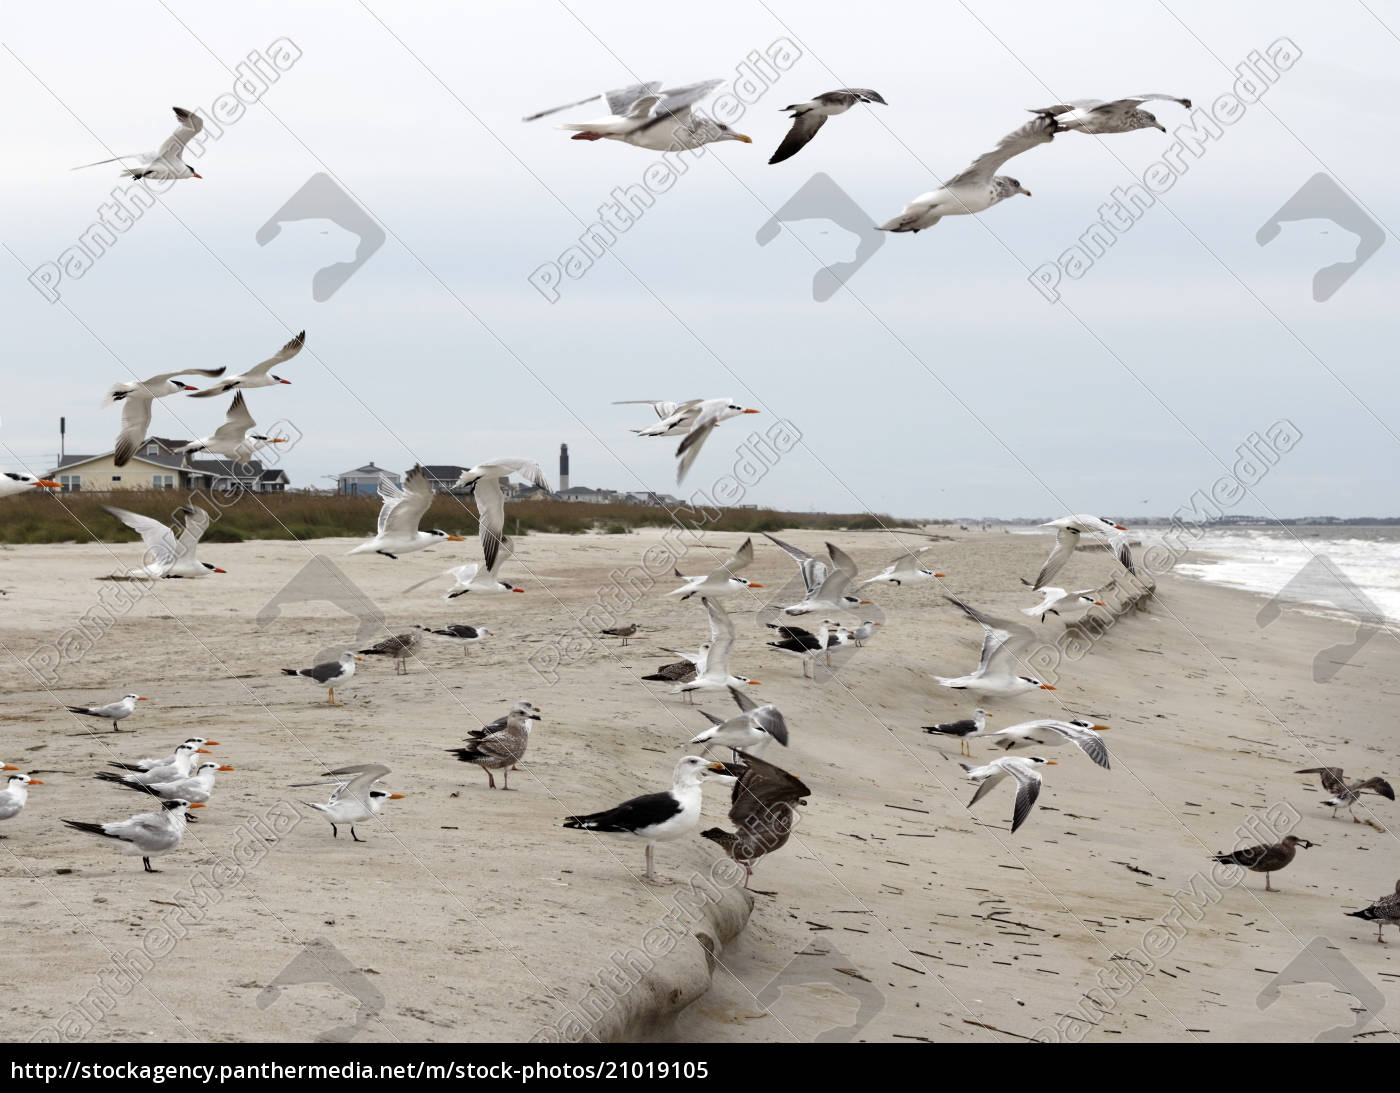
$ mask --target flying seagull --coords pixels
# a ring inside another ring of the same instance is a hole
[[[791,112],[793,123],[788,133],[768,162],[772,165],[789,159],[809,143],[829,118],[845,112],[859,103],[888,105],[879,93],[869,89],[845,88],[822,93],[808,102],[795,104],[782,108],[784,112]]]
[[[745,868],[745,888],[749,885],[753,865],[758,859],[779,849],[788,842],[795,817],[795,806],[804,805],[811,792],[802,781],[778,767],[748,753],[740,752],[737,757],[744,765],[732,790],[729,817],[737,829],[732,833],[720,828],[711,828],[701,832],[701,836],[718,844],[732,860]]]
[[[595,141],[601,139],[615,140],[648,150],[665,151],[693,148],[709,143],[731,140],[752,144],[751,138],[711,119],[693,114],[693,107],[722,84],[722,80],[714,79],[663,91],[659,81],[636,84],[538,112],[522,119],[527,122],[604,98],[610,115],[582,123],[569,123],[557,127],[574,133],[572,140]]]
[[[1141,104],[1151,101],[1164,101],[1175,102],[1187,109],[1191,108],[1192,100],[1164,94],[1151,93],[1110,100],[1081,99],[1034,109],[1030,112],[1053,120],[1061,131],[1073,130],[1092,135],[1102,135],[1124,133],[1146,128],[1156,128],[1165,133],[1165,129],[1153,114],[1140,108]]]

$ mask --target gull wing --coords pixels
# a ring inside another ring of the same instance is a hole
[[[683,120],[693,106],[707,96],[724,82],[718,78],[667,90],[661,92],[661,101],[654,107],[652,119],[640,128],[644,130],[666,119]]]
[[[1349,788],[1345,782],[1343,769],[1335,767],[1321,767],[1317,768],[1306,768],[1295,773],[1315,773],[1320,775],[1322,787],[1326,791],[1334,795],[1344,793]]]
[[[769,161],[770,165],[782,162],[792,157],[810,142],[827,120],[827,115],[809,111],[794,119],[792,126]]]
[[[770,809],[789,806],[811,795],[811,791],[802,781],[776,765],[741,751],[739,754],[746,768],[732,790],[729,818],[741,826],[747,826],[756,820],[762,823],[768,822]]]
[[[645,117],[660,97],[656,94],[661,89],[661,81],[644,82],[621,89],[603,92],[610,114],[614,116]]]
[[[1011,158],[1053,139],[1056,123],[1053,117],[1038,116],[1001,139],[993,150],[978,157],[960,173],[947,180],[944,186],[951,188],[956,186],[989,182],[998,168]]]

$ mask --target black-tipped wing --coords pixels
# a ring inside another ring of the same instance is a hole
[[[608,832],[621,832],[642,833],[671,819],[683,810],[678,799],[669,792],[660,792],[636,797],[608,810],[593,814],[566,817],[563,827]]]

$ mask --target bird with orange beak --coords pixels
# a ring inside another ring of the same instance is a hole
[[[136,702],[149,701],[147,697],[131,693],[114,702],[97,706],[70,706],[66,707],[69,712],[112,722],[114,732],[119,731],[119,722],[131,716],[136,708]]]
[[[39,478],[31,474],[20,472],[0,472],[0,497],[22,493],[34,488],[61,488],[60,483],[52,480]]]
[[[317,785],[332,785],[336,787],[325,804],[308,802],[308,807],[325,814],[331,825],[333,837],[338,837],[338,825],[349,824],[353,842],[361,842],[355,831],[355,824],[376,818],[385,803],[390,800],[402,799],[406,796],[375,787],[377,783],[390,773],[390,768],[382,764],[359,764],[326,771],[323,776],[334,781],[298,784],[291,788],[304,788]]]
[[[402,554],[422,550],[442,542],[464,542],[466,538],[437,529],[426,531],[419,530],[419,522],[431,504],[434,496],[426,471],[421,465],[416,465],[407,473],[402,488],[387,476],[381,476],[378,491],[382,504],[375,537],[346,552],[350,555],[374,553],[393,559]]]
[[[28,788],[33,785],[44,785],[42,781],[21,773],[16,773],[6,779],[4,788],[0,790],[0,821],[12,819],[20,814],[27,802]],[[0,769],[12,771],[17,771],[17,767],[6,764]]]
[[[164,801],[159,811],[140,814],[123,821],[104,823],[93,823],[63,819],[63,823],[73,829],[118,841],[122,853],[133,856],[141,855],[145,871],[149,873],[161,872],[151,867],[150,859],[170,852],[180,846],[186,827],[188,810],[205,806],[182,799]]]

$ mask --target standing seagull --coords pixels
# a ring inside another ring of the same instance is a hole
[[[830,560],[830,565],[795,547],[765,532],[765,536],[791,556],[797,564],[804,583],[805,595],[801,602],[784,608],[785,614],[796,616],[819,610],[837,612],[854,607],[871,605],[871,601],[849,594],[846,590],[857,574],[856,564],[846,553],[829,542],[825,544]]]
[[[1029,626],[988,616],[953,597],[944,597],[985,628],[978,668],[970,674],[955,678],[935,677],[938,683],[949,688],[971,690],[993,697],[1009,697],[1036,689],[1053,691],[1057,688],[1033,677],[1019,675],[1014,670],[1017,665],[1017,654],[1035,638]]]
[[[417,648],[421,642],[423,631],[420,627],[410,631],[387,638],[370,647],[359,651],[359,655],[389,656],[393,658],[396,674],[407,674],[406,660]]]
[[[364,659],[350,650],[342,654],[338,660],[300,669],[281,669],[282,674],[304,678],[316,686],[329,688],[327,704],[335,706],[343,705],[334,699],[334,686],[346,683],[355,673],[355,663]]]
[[[630,638],[638,632],[638,626],[634,621],[625,625],[603,629],[600,634],[604,636],[616,637],[621,639],[621,645],[625,647],[630,644]]]
[[[199,369],[191,368],[160,374],[140,382],[118,382],[109,388],[102,401],[104,407],[119,402],[123,403],[121,428],[114,445],[114,466],[121,467],[128,463],[146,436],[151,421],[153,401],[180,392],[198,392],[197,388],[177,381],[175,377],[183,375],[221,376],[226,369],[221,367],[216,369]]]
[[[765,624],[770,628],[777,630],[783,640],[767,642],[767,645],[781,652],[799,657],[803,662],[803,678],[815,678],[814,671],[816,658],[824,656],[827,668],[832,668],[830,650],[843,644],[848,633],[835,622],[826,618],[815,634],[801,627],[772,623]]]
[[[524,757],[528,744],[532,721],[542,720],[540,712],[534,708],[522,708],[526,703],[511,710],[507,715],[503,729],[474,738],[467,747],[447,749],[461,761],[479,765],[488,775],[488,789],[496,789],[492,770],[503,769],[503,790],[509,790],[508,777],[510,768]]]
[[[1031,112],[1053,120],[1061,131],[1073,130],[1092,135],[1102,135],[1124,133],[1146,128],[1156,128],[1165,133],[1165,129],[1153,114],[1140,108],[1141,104],[1150,101],[1165,101],[1174,102],[1189,110],[1193,106],[1190,99],[1157,93],[1150,93],[1113,100],[1082,99],[1040,108],[1033,108]]]
[[[1033,744],[1043,747],[1053,747],[1067,742],[1075,744],[1098,765],[1111,770],[1107,749],[1096,733],[1109,730],[1109,726],[1096,724],[1083,719],[1064,720],[1052,719],[1041,719],[1021,723],[984,735],[987,742],[1008,751],[1022,744]]]
[[[702,744],[702,751],[714,746],[728,747],[737,754],[741,749],[761,753],[773,739],[785,747],[788,743],[788,731],[784,717],[776,705],[770,703],[762,705],[731,685],[728,689],[741,713],[726,720],[704,711],[699,711],[712,723],[710,728],[692,738],[689,744]]]
[[[666,594],[685,600],[697,594],[713,597],[725,595],[744,589],[762,589],[763,585],[737,576],[738,573],[752,564],[754,555],[752,540],[749,536],[740,546],[720,567],[703,576],[684,576],[677,568],[674,575],[686,584]]]
[[[697,664],[697,674],[694,680],[681,683],[671,689],[670,694],[684,693],[691,702],[694,691],[723,690],[735,685],[760,685],[760,681],[730,674],[729,664],[736,634],[733,621],[718,603],[702,596],[702,602],[708,614],[711,630],[710,648],[702,666]]]
[[[204,452],[243,464],[247,464],[261,447],[288,442],[286,437],[272,437],[260,434],[249,434],[249,430],[256,427],[256,423],[247,408],[243,393],[239,390],[226,413],[226,420],[212,435],[200,438],[176,450],[177,454],[185,455],[184,465],[188,468],[190,453]]]
[[[98,706],[70,706],[66,707],[69,712],[111,721],[114,732],[120,731],[118,723],[133,714],[139,701],[150,701],[146,697],[135,694],[129,694],[114,702]]]
[[[1394,790],[1387,781],[1379,777],[1374,777],[1349,783],[1345,780],[1342,768],[1331,767],[1301,769],[1295,773],[1315,773],[1320,775],[1322,788],[1333,796],[1321,803],[1325,806],[1331,806],[1334,820],[1339,807],[1347,807],[1355,823],[1362,823],[1354,816],[1354,807],[1364,792],[1372,792],[1393,801],[1397,799]]]
[[[1212,860],[1218,863],[1236,865],[1251,871],[1264,873],[1266,877],[1266,891],[1272,891],[1269,874],[1282,869],[1292,862],[1299,845],[1309,848],[1315,846],[1312,842],[1290,834],[1277,844],[1248,847],[1231,853],[1212,856]]]
[[[26,492],[32,488],[61,488],[61,484],[57,481],[42,479],[30,474],[22,472],[0,472],[0,497]]]
[[[493,636],[493,632],[486,628],[461,624],[455,624],[433,629],[418,627],[422,632],[436,639],[460,645],[465,659],[471,646]]]
[[[1106,518],[1085,514],[1079,514],[1063,517],[1039,526],[1058,528],[1054,548],[1031,587],[1033,591],[1039,591],[1062,569],[1077,548],[1081,535],[1087,533],[1108,536],[1113,544],[1118,544],[1122,538],[1115,533],[1127,531],[1125,527]]]
[[[497,458],[475,466],[461,473],[455,484],[455,488],[470,487],[477,504],[479,533],[485,563],[488,570],[495,568],[497,554],[504,536],[504,499],[502,484],[513,474],[525,479],[532,485],[547,492],[551,492],[547,479],[538,464],[531,460],[519,458]]]
[[[969,809],[1009,775],[1016,781],[1017,785],[1011,832],[1015,832],[1027,818],[1039,795],[1042,785],[1042,776],[1037,768],[1041,766],[1056,765],[1056,761],[1037,757],[1007,757],[997,759],[986,765],[974,768],[960,763],[969,781],[981,783],[968,805]]]
[[[663,91],[659,81],[637,84],[538,112],[522,120],[528,122],[602,98],[606,99],[609,115],[589,122],[560,125],[560,129],[574,132],[573,140],[615,140],[648,150],[663,151],[694,148],[707,143],[729,140],[752,143],[750,138],[708,118],[694,116],[691,108],[724,82],[714,79]]]
[[[466,539],[438,529],[419,531],[419,522],[432,503],[433,493],[425,469],[417,464],[406,475],[403,487],[398,486],[387,476],[381,475],[378,494],[382,502],[375,537],[347,551],[348,555],[375,553],[394,559],[400,554],[421,550],[442,542],[462,542]]]
[[[653,849],[656,842],[675,840],[694,831],[700,819],[703,781],[715,775],[732,776],[725,764],[710,761],[698,756],[685,756],[676,763],[671,790],[632,798],[613,808],[595,814],[568,816],[562,825],[567,828],[629,835],[646,841],[644,880],[653,884],[668,883],[655,875]]]
[[[201,398],[215,397],[236,389],[247,389],[288,384],[292,382],[270,373],[272,368],[293,358],[301,351],[305,343],[306,331],[302,331],[284,345],[274,356],[263,361],[244,372],[233,376],[190,396]]]
[[[972,718],[943,723],[922,727],[924,732],[931,734],[955,737],[959,740],[961,754],[972,756],[968,739],[981,735],[985,729],[986,721],[989,715],[985,709],[979,707],[975,710]]]
[[[1038,145],[1052,140],[1058,124],[1051,118],[1037,117],[1002,139],[994,150],[979,157],[968,167],[935,190],[922,194],[911,201],[900,215],[879,226],[881,230],[900,232],[917,232],[936,225],[944,216],[979,213],[1016,194],[1032,195],[1016,179],[993,173],[1009,159]]]
[[[73,168],[75,170],[130,159],[140,160],[138,167],[124,169],[122,173],[134,179],[175,180],[203,177],[181,160],[188,141],[201,132],[204,124],[203,119],[193,112],[177,106],[172,109],[179,123],[178,127],[155,152],[125,154]]]
[[[375,784],[390,773],[390,768],[381,764],[357,764],[328,771],[322,776],[338,779],[333,783],[336,787],[325,804],[307,802],[308,806],[326,815],[332,828],[333,838],[338,838],[338,824],[349,824],[353,842],[362,842],[355,832],[354,825],[376,817],[387,800],[403,799],[405,795],[374,788]],[[311,785],[323,785],[328,783],[295,784],[292,788],[305,788]]]
[[[791,129],[768,162],[772,165],[789,159],[806,146],[829,118],[845,112],[858,103],[874,103],[888,105],[880,94],[870,89],[845,88],[819,94],[813,100],[784,107],[782,111],[791,112],[793,123]]]
[[[21,773],[8,776],[4,789],[0,791],[0,821],[12,819],[21,813],[27,802],[28,788],[33,785],[44,785],[42,781]]]
[[[142,857],[145,871],[149,873],[160,873],[150,865],[150,859],[172,851],[180,845],[186,828],[187,809],[205,807],[182,799],[164,801],[159,811],[140,814],[123,821],[104,823],[92,823],[62,819],[63,823],[76,830],[117,840],[122,843],[121,852],[129,855]]]
[[[209,563],[199,561],[196,556],[198,544],[212,522],[207,512],[192,504],[177,510],[185,519],[178,538],[173,529],[150,517],[109,506],[102,506],[103,510],[140,535],[147,548],[145,557],[149,559],[140,569],[132,571],[131,576],[155,579],[196,579],[227,572]]]
[[[737,830],[731,833],[720,828],[711,828],[701,832],[701,836],[718,844],[730,858],[745,868],[745,888],[748,888],[753,865],[759,858],[780,849],[789,839],[797,805],[804,805],[811,792],[803,782],[780,768],[753,755],[741,752],[738,757],[745,765],[733,788],[729,816]]]
[[[877,575],[862,582],[862,585],[879,582],[898,586],[947,577],[946,573],[930,571],[920,563],[920,556],[933,548],[925,546],[914,551],[907,551],[894,559]]]
[[[1377,941],[1383,944],[1383,926],[1388,924],[1400,927],[1400,881],[1397,881],[1394,893],[1380,898],[1370,906],[1356,912],[1347,912],[1347,916],[1375,922],[1378,930]]]

